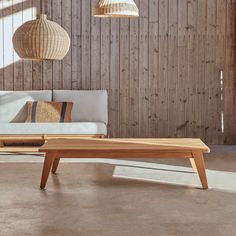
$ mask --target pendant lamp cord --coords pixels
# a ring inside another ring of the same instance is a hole
[[[44,12],[44,5],[43,0],[40,0],[40,14],[44,14],[43,10]]]

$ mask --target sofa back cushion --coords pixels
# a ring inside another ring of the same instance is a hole
[[[52,91],[48,90],[43,90],[45,91],[0,91],[0,123],[18,123],[25,122],[27,115],[27,107],[26,102],[29,101],[51,101],[52,99]]]
[[[83,91],[73,90],[54,90],[53,93],[53,101],[68,101],[73,102],[72,117],[72,122],[102,122],[106,124],[108,123],[108,95],[106,90]]]
[[[28,123],[60,123],[71,122],[71,115],[73,104],[74,103],[68,102],[53,102],[33,101],[28,101],[27,104],[27,117],[25,122]]]

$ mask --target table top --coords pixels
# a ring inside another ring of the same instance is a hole
[[[117,139],[111,139],[107,138],[101,139],[77,138],[79,139],[58,139],[50,140],[42,146],[39,150],[41,152],[57,151],[61,152],[66,151],[110,151],[114,152],[117,151],[153,151],[170,151],[175,152],[187,151],[191,152],[193,150],[200,150],[205,153],[211,152],[210,151],[209,147],[202,142],[201,139],[192,139],[188,138],[184,139],[174,139],[170,138],[164,139],[121,139],[123,138]]]

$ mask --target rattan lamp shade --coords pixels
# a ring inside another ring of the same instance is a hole
[[[45,14],[41,14],[38,19],[26,22],[20,27],[16,31],[13,37],[13,42],[14,48],[17,53],[20,57],[24,59],[43,60],[62,60],[65,56],[69,50],[70,46],[70,39],[68,34],[61,26],[54,22],[47,20],[47,16]]]
[[[139,12],[138,8],[135,3],[134,0],[98,0],[95,7],[92,11],[92,15],[96,17],[114,17],[123,18],[127,17],[129,18],[134,17],[138,17],[139,16]]]

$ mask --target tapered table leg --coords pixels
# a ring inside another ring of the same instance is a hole
[[[195,163],[194,158],[190,158],[190,162],[194,173],[198,173],[197,168]]]
[[[54,175],[56,173],[58,165],[59,165],[60,159],[61,158],[56,158],[53,163],[52,172]]]
[[[205,164],[202,151],[196,150],[197,151],[193,151],[192,153],[194,160],[197,171],[202,185],[203,189],[208,189],[208,184],[206,175]]]
[[[43,189],[45,188],[48,178],[54,159],[55,161],[56,154],[52,153],[46,153],[42,174],[40,188]]]

